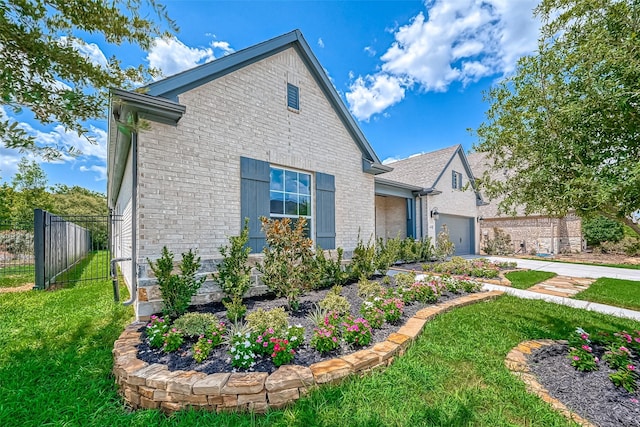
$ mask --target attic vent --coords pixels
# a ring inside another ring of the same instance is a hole
[[[296,86],[289,83],[287,83],[287,106],[292,109],[297,110],[299,110],[299,88]]]

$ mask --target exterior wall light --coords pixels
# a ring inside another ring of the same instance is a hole
[[[433,218],[436,221],[440,220],[439,219],[439,215],[438,208],[436,207],[434,207],[432,211],[431,209],[430,215],[432,219]]]

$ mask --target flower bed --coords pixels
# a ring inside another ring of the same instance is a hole
[[[314,386],[339,380],[353,373],[362,373],[391,364],[396,356],[401,355],[420,332],[426,321],[441,313],[453,308],[496,297],[501,292],[486,292],[467,295],[418,310],[396,331],[368,347],[351,353],[329,358],[306,366],[296,365],[283,365],[271,372],[220,372],[207,374],[193,370],[170,370],[166,364],[144,362],[138,356],[138,347],[143,339],[144,324],[134,323],[128,327],[114,345],[114,372],[121,392],[131,408],[160,408],[169,412],[191,407],[220,411],[229,410],[244,410],[263,412],[271,408],[279,408],[296,400]]]
[[[467,260],[460,257],[454,257],[449,261],[430,264],[422,264],[423,271],[445,274],[493,279],[498,278],[501,270],[515,269],[518,264],[515,262],[492,262],[486,259],[482,258]]]

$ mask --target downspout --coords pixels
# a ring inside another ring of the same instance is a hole
[[[132,305],[136,301],[137,295],[137,204],[138,172],[137,159],[138,161],[137,146],[137,132],[133,131],[131,136],[132,158],[132,211],[131,238],[132,242],[131,255],[131,275],[132,279],[131,290],[131,295],[129,300],[122,304],[126,306]]]
[[[421,240],[424,239],[423,217],[423,197],[421,196],[419,196],[419,206],[420,228]]]

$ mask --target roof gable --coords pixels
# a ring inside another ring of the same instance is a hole
[[[216,79],[265,58],[292,47],[296,50],[311,73],[362,153],[363,163],[363,171],[373,174],[377,174],[390,171],[390,167],[382,165],[377,155],[353,118],[306,41],[299,29],[283,35],[236,52],[213,61],[185,71],[150,84],[145,87],[148,95],[170,99],[176,101],[180,94]]]

